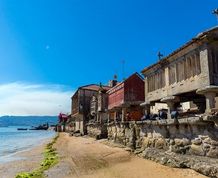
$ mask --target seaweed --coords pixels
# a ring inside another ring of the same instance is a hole
[[[17,178],[43,178],[44,176],[44,171],[48,170],[50,168],[56,164],[57,164],[59,160],[58,157],[56,150],[53,146],[59,136],[58,134],[51,142],[46,145],[43,155],[44,155],[44,158],[40,165],[40,167],[32,172],[22,172],[17,174],[16,177]]]

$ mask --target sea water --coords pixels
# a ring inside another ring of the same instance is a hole
[[[10,126],[6,127],[0,127],[0,163],[2,163],[12,161],[18,159],[26,159],[16,156],[16,153],[21,152],[42,144],[47,140],[55,136],[55,132],[53,131],[33,130],[17,130],[17,128],[22,128],[22,126]],[[28,128],[26,125],[24,128]]]

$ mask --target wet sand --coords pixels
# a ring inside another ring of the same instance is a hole
[[[102,143],[91,138],[77,137],[71,137],[64,133],[59,135],[60,136],[56,143],[56,147],[60,157],[60,162],[55,166],[47,171],[46,172],[47,176],[51,178],[78,178],[76,177],[85,178],[161,178],[194,178],[204,178],[206,177],[192,170],[188,169],[179,169],[167,167],[151,161],[143,159],[131,154],[123,149],[115,147],[108,146]]]
[[[18,153],[14,156],[17,156],[25,159],[17,160],[5,163],[0,163],[0,178],[14,178],[18,172],[29,172],[34,170],[39,167],[41,162],[43,159],[43,152],[46,145],[50,140],[46,140],[43,145],[37,146],[29,150]]]

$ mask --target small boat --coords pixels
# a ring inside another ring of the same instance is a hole
[[[17,128],[17,130],[22,131],[23,130],[27,130],[27,128]]]
[[[49,127],[48,122],[47,124],[39,125],[40,126],[30,128],[29,130],[48,130]]]

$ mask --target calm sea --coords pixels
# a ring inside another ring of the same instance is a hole
[[[24,125],[26,126],[19,126],[15,124],[14,123],[12,127],[11,125],[0,127],[0,163],[2,163],[18,159],[26,159],[24,158],[18,157],[17,158],[16,153],[24,151],[32,148],[35,146],[42,144],[47,140],[55,136],[55,132],[53,131],[46,131],[30,130],[18,131],[17,128],[30,128],[31,124],[28,125],[30,126]],[[27,120],[31,123],[30,120],[33,118],[31,118]]]

